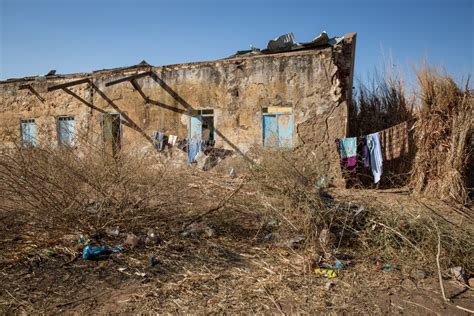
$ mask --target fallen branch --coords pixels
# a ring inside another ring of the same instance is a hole
[[[447,302],[449,301],[445,294],[444,287],[442,279],[440,263],[439,259],[441,250],[441,239],[439,230],[437,225],[433,222],[437,232],[438,241],[437,250],[436,261],[438,272],[439,281],[442,294],[444,300]]]

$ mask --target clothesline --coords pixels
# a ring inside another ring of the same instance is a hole
[[[383,161],[395,159],[407,153],[409,149],[408,144],[408,121],[406,121],[377,132],[362,136],[336,139],[337,148],[340,156],[340,160],[341,168],[349,171],[349,174],[354,175],[357,164],[357,148],[362,146],[362,153],[365,167],[371,168],[375,183],[379,183],[383,169]]]
[[[194,138],[189,140],[175,135],[167,135],[162,132],[154,130],[152,134],[153,143],[159,152],[163,151],[167,147],[172,147],[176,145],[178,148],[188,153],[188,162],[195,162],[197,156],[200,152],[204,152],[208,147],[214,147],[216,141],[212,140],[199,140]]]

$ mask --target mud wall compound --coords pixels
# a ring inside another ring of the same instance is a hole
[[[216,147],[228,149],[244,154],[253,146],[263,144],[263,112],[265,108],[274,107],[291,108],[293,123],[291,127],[292,148],[305,154],[312,154],[323,160],[330,175],[338,172],[338,160],[334,145],[335,138],[345,137],[347,128],[348,104],[351,99],[355,46],[355,33],[346,35],[339,45],[273,54],[263,54],[212,61],[156,67],[146,65],[82,74],[60,76],[34,77],[10,80],[0,82],[0,143],[4,147],[14,146],[20,139],[20,119],[35,119],[38,143],[44,146],[56,146],[58,142],[57,119],[61,116],[74,117],[77,133],[99,147],[102,142],[101,123],[104,113],[120,113],[122,122],[122,150],[153,151],[150,135],[154,130],[187,138],[192,110],[213,109]],[[151,74],[111,85],[107,84],[129,76],[146,72]],[[83,79],[87,79],[82,83],[62,88],[58,86]]]

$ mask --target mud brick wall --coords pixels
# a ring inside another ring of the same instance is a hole
[[[142,66],[75,75],[25,78],[0,82],[0,143],[4,148],[18,143],[20,132],[20,119],[34,118],[37,125],[37,137],[42,146],[57,146],[56,120],[59,115],[75,116],[77,133],[99,147],[102,141],[100,124],[103,113],[122,113],[123,131],[123,150],[153,151],[150,138],[153,129],[183,137],[188,135],[189,109],[213,109],[216,132],[216,147],[230,149],[244,154],[253,146],[262,145],[262,108],[280,106],[293,107],[293,148],[302,154],[319,157],[329,176],[337,174],[339,169],[334,139],[345,136],[347,131],[348,103],[351,99],[355,44],[355,34],[347,34],[342,42],[336,46],[274,54],[264,54],[247,57],[238,57],[214,61],[156,67]],[[129,81],[107,86],[111,81],[150,70],[154,75],[135,79],[140,91]],[[48,92],[48,87],[88,77],[89,82]]]

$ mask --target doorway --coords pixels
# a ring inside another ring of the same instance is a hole
[[[200,141],[214,141],[215,137],[214,136],[214,110],[191,110],[190,115],[189,135],[190,141],[194,139]]]
[[[108,113],[103,115],[102,124],[102,133],[104,145],[105,152],[114,157],[120,152],[122,144],[121,118],[121,116],[119,113]]]

